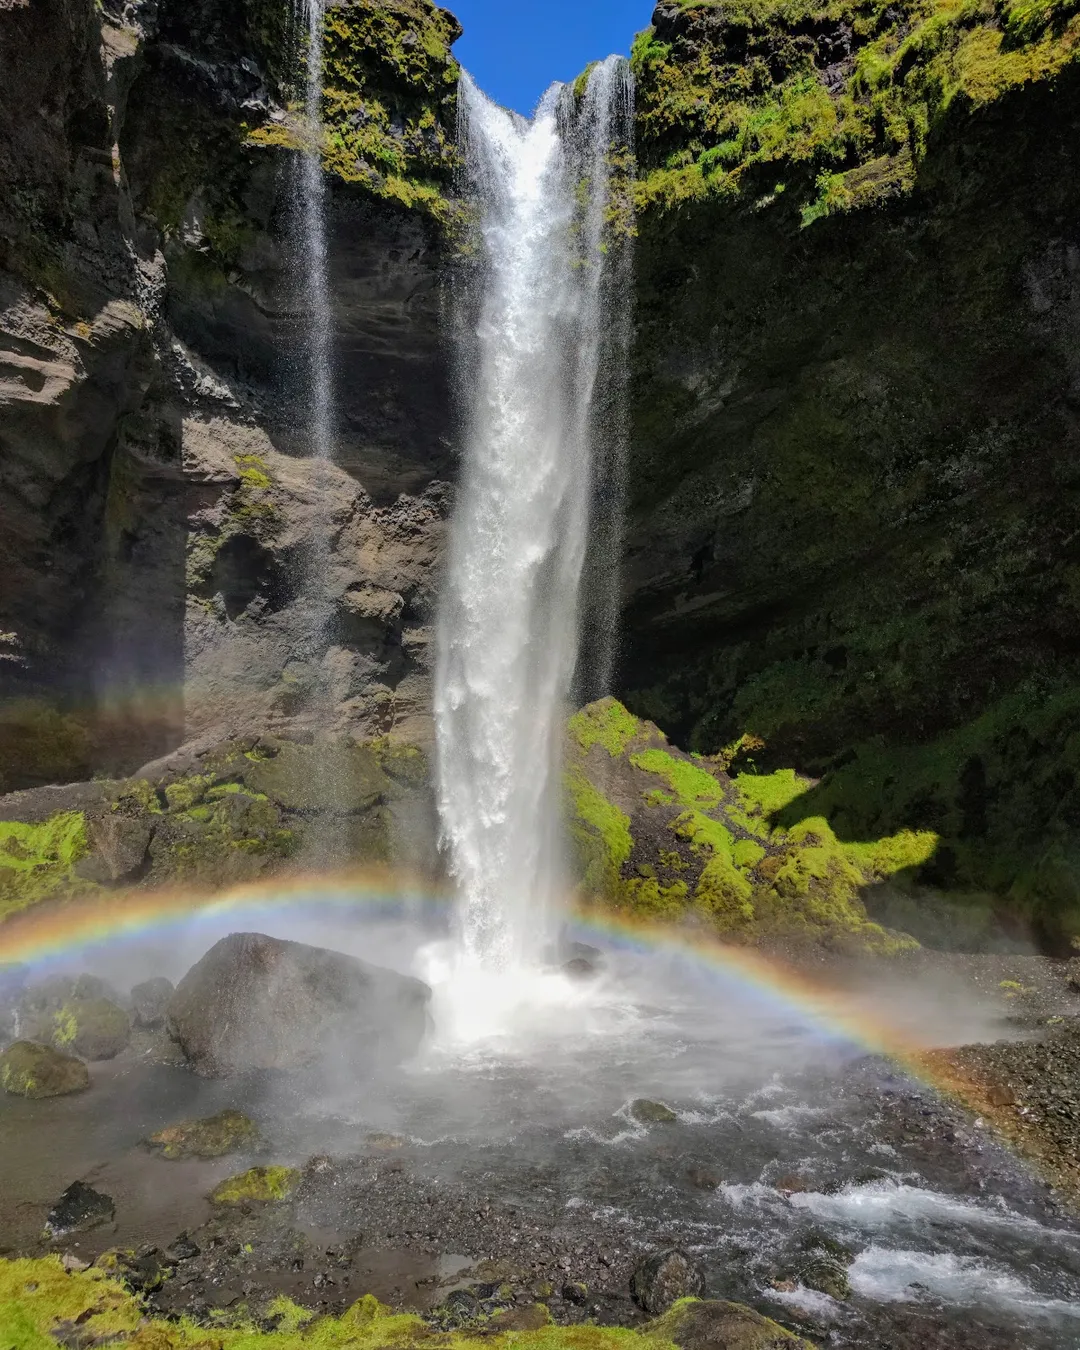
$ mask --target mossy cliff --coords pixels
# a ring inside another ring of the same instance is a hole
[[[698,1350],[709,1344],[723,1344],[731,1350],[809,1350],[809,1343],[785,1331],[781,1326],[738,1304],[683,1300],[663,1317],[636,1330],[588,1325],[558,1327],[548,1324],[524,1331],[438,1332],[418,1316],[396,1313],[367,1294],[339,1317],[318,1315],[281,1296],[265,1311],[275,1330],[261,1328],[243,1307],[214,1316],[212,1330],[188,1320],[149,1319],[140,1298],[110,1274],[108,1254],[89,1270],[68,1274],[57,1256],[36,1260],[0,1260],[0,1334],[9,1350],[47,1350],[73,1325],[100,1346],[130,1346],[134,1350],[192,1350],[212,1344],[223,1350],[384,1350],[387,1346],[435,1350],[611,1350]]]
[[[619,687],[628,706],[692,749],[709,755],[750,735],[759,769],[791,767],[814,782],[777,819],[784,826],[821,815],[844,844],[913,830],[938,834],[938,848],[911,876],[917,886],[879,911],[931,940],[966,944],[1014,931],[1062,950],[1080,930],[1076,845],[1080,790],[1075,748],[1080,727],[1080,554],[1075,526],[1080,500],[1080,17],[1075,4],[816,4],[662,4],[635,50],[639,116],[638,337],[634,354],[626,658]]]
[[[383,740],[354,744],[343,741],[303,742],[253,735],[236,737],[200,750],[183,751],[129,779],[27,791],[0,797],[0,921],[43,901],[60,901],[124,888],[156,889],[179,886],[210,890],[306,868],[429,861],[432,833],[428,825],[427,761],[420,749]]]
[[[692,917],[727,940],[797,947],[815,945],[857,954],[895,955],[918,946],[911,939],[869,921],[861,896],[864,890],[926,860],[937,847],[934,834],[906,832],[856,843],[840,843],[825,818],[807,813],[786,827],[777,824],[776,815],[802,796],[810,785],[789,769],[772,773],[728,772],[735,751],[710,759],[688,755],[672,747],[654,725],[634,717],[612,698],[588,706],[570,720],[567,783],[572,837],[579,861],[583,895],[639,918],[679,922]]]

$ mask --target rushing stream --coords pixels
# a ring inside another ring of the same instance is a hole
[[[963,1113],[849,1041],[816,1028],[790,1004],[695,961],[649,951],[614,949],[593,982],[539,974],[517,1017],[471,1039],[440,1019],[420,1058],[380,1078],[353,1082],[331,1072],[299,1084],[204,1082],[179,1069],[132,1060],[107,1069],[95,1093],[61,1102],[4,1101],[0,1112],[0,1242],[27,1242],[39,1231],[44,1206],[77,1174],[116,1198],[119,1230],[83,1237],[81,1250],[149,1240],[163,1244],[209,1217],[204,1195],[236,1162],[161,1164],[138,1146],[150,1131],[179,1117],[242,1104],[256,1116],[279,1161],[318,1154],[351,1160],[310,1218],[327,1249],[358,1232],[380,1259],[352,1278],[399,1302],[425,1307],[444,1294],[411,1280],[436,1259],[496,1257],[588,1286],[603,1317],[627,1315],[626,1282],[642,1251],[679,1244],[703,1266],[707,1294],[752,1302],[829,1345],[1061,1350],[1080,1345],[1080,1229],[1050,1202],[1042,1185]],[[258,915],[259,928],[347,950],[404,969],[423,965],[432,936],[405,922],[342,927],[340,915],[321,918],[315,901],[285,916]],[[101,953],[92,964],[107,977],[152,965],[173,974],[236,921],[218,917],[168,944]],[[851,1298],[838,1300],[804,1286],[808,1241],[823,1238],[848,1250]],[[642,1124],[631,1108],[639,1096],[668,1104],[678,1119]],[[283,1267],[289,1293],[312,1298],[317,1265],[300,1276]],[[263,1280],[263,1238],[253,1229],[252,1286]],[[389,1155],[380,1153],[387,1131],[399,1141]]]

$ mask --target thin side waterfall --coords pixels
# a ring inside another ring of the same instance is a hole
[[[540,957],[565,886],[561,820],[561,751],[568,700],[578,663],[582,584],[598,505],[616,511],[618,435],[598,435],[598,412],[618,403],[618,392],[602,386],[611,372],[612,317],[627,301],[615,288],[623,274],[612,186],[629,147],[630,77],[626,62],[614,57],[593,69],[583,98],[558,85],[549,91],[531,123],[494,105],[465,75],[460,90],[462,151],[477,212],[478,277],[471,323],[463,323],[462,382],[467,411],[464,465],[451,535],[439,622],[435,709],[439,759],[439,803],[443,840],[457,889],[459,938],[466,961],[489,971],[509,971]],[[593,612],[602,586],[608,587],[602,662],[610,668],[616,592],[610,580],[592,586]],[[589,568],[596,579],[613,566],[619,526],[600,527],[607,563]]]
[[[300,0],[299,17],[306,35],[303,150],[300,162],[297,211],[299,235],[297,253],[305,335],[307,423],[311,455],[328,460],[332,455],[333,399],[331,364],[332,317],[328,282],[325,207],[325,183],[322,165],[323,32],[324,0]]]

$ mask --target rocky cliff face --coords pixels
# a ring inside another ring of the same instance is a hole
[[[299,135],[290,105],[297,44],[285,5],[251,3],[96,7],[83,0],[0,6],[0,179],[0,563],[6,580],[0,600],[0,788],[76,778],[95,770],[124,771],[191,738],[250,726],[425,738],[431,577],[446,509],[450,420],[437,279],[452,149],[455,20],[423,0],[335,6],[327,42],[328,220],[336,382],[341,394],[333,465],[311,461],[295,410],[303,304],[291,245]],[[311,633],[311,610],[326,614],[322,635]],[[327,565],[308,566],[316,540]]]
[[[865,841],[902,828],[934,830],[940,843],[890,917],[915,930],[946,889],[976,929],[991,909],[1031,918],[1058,942],[1075,922],[1080,782],[1074,748],[1080,724],[1080,612],[1077,597],[1080,413],[1080,25],[1073,3],[1027,6],[979,2],[966,5],[774,4],[745,7],[664,2],[637,46],[641,219],[626,667],[626,702],[702,752],[738,745],[760,769],[788,765],[818,781],[780,815],[786,824],[821,813],[843,840]]]
[[[692,903],[731,842],[745,937],[779,929],[772,875],[804,823],[850,882],[851,849],[899,836],[935,841],[867,893],[872,917],[937,941],[974,943],[1028,924],[1058,948],[1080,933],[1080,533],[1080,13],[1076,1],[770,0],[744,5],[665,0],[637,44],[639,205],[625,656],[618,689],[631,709],[710,761],[719,788],[701,839],[675,828],[642,772],[595,748],[577,768],[645,841],[613,866],[584,851],[616,904]],[[300,41],[278,0],[0,1],[0,791],[105,774],[118,781],[81,807],[78,848],[39,798],[9,805],[22,844],[63,890],[105,867],[97,815],[140,818],[138,876],[155,885],[178,867],[172,846],[219,849],[199,877],[231,876],[236,857],[294,855],[314,806],[247,780],[264,733],[281,765],[331,742],[383,786],[331,810],[350,851],[385,853],[385,820],[425,777],[388,771],[387,747],[424,744],[429,731],[430,619],[454,461],[440,277],[460,216],[453,198],[456,20],[426,0],[348,0],[327,11],[323,118],[338,415],[332,464],[312,460],[304,423],[304,303],[294,256]],[[746,837],[724,821],[753,774],[795,773]],[[132,781],[121,776],[186,743],[190,749]],[[843,924],[868,921],[845,897]]]

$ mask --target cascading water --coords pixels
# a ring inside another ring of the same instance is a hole
[[[582,583],[596,503],[617,514],[619,432],[597,428],[598,410],[612,410],[612,389],[599,387],[615,365],[610,348],[626,331],[621,239],[629,234],[625,203],[616,210],[617,176],[628,160],[633,86],[626,62],[614,57],[592,69],[583,97],[560,85],[549,91],[531,123],[491,103],[465,75],[460,90],[462,150],[478,209],[479,295],[461,359],[468,406],[465,460],[442,597],[435,707],[439,757],[439,804],[443,837],[457,889],[460,953],[471,967],[506,972],[536,959],[550,935],[555,900],[563,888],[559,767],[567,700],[578,662]],[[591,578],[611,571],[619,531],[608,524]],[[609,663],[613,589],[609,580],[589,587],[594,598],[608,588],[601,664]]]
[[[322,164],[323,30],[325,0],[299,0],[298,19],[306,36],[303,147],[299,168],[297,191],[297,260],[305,336],[304,351],[307,425],[311,455],[321,459],[331,458],[332,440],[331,309],[328,283],[325,208],[325,185]]]

